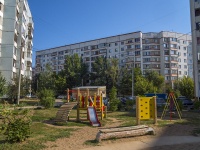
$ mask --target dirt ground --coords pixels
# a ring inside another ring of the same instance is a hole
[[[46,145],[47,146],[46,150],[74,150],[81,149],[94,146],[96,143],[92,144],[92,141],[93,143],[100,128],[86,126],[84,127],[73,127],[77,129],[77,130],[73,132],[70,138],[66,138],[58,139],[57,141],[53,142],[47,142]],[[192,131],[196,128],[196,126],[184,124],[172,124],[174,125],[169,125],[160,127],[153,125],[150,126],[154,128],[155,132],[156,130],[156,135],[153,137],[166,136],[183,136],[192,135]],[[100,143],[96,145],[105,145],[123,142],[133,141],[137,141],[142,140],[146,138],[152,138],[152,135],[147,135],[145,136],[134,137],[128,138],[124,138],[112,140],[104,140]],[[116,127],[120,125],[122,122],[114,118],[108,118],[112,120],[111,123],[103,127],[104,128]],[[173,145],[173,150],[183,149],[180,147],[182,147],[186,148],[188,144],[186,145],[183,144],[179,145]],[[169,150],[171,146],[165,147],[167,146],[161,146],[159,147],[155,147],[155,150]],[[147,150],[154,150],[154,149],[150,148],[148,149],[144,149]],[[66,127],[61,127],[64,128],[68,128]]]

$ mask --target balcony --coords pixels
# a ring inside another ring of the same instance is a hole
[[[28,28],[28,38],[31,39],[33,38],[33,28],[32,23],[29,23]]]

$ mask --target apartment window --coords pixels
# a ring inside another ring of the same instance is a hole
[[[198,8],[199,9],[195,9],[195,16],[200,16],[200,9]]]
[[[132,43],[133,41],[132,40],[128,40],[127,43]]]
[[[115,43],[115,46],[119,45],[117,44],[119,43]]]
[[[200,30],[200,22],[197,22],[196,25],[196,30]]]
[[[165,74],[170,74],[170,70],[165,70]]]
[[[168,44],[163,44],[164,49],[165,48],[168,48]]]
[[[182,49],[187,50],[187,48],[185,47]]]
[[[183,74],[181,73],[183,72],[179,71],[179,75]]]
[[[165,57],[165,61],[169,61],[169,57]]]
[[[200,37],[197,37],[197,45],[200,45]]]
[[[184,63],[188,62],[186,61],[188,60],[184,59]]]
[[[124,45],[124,42],[121,42],[121,45]]]
[[[14,47],[14,55],[17,56],[17,49],[18,48]]]
[[[144,58],[143,61],[146,62],[150,62],[151,61],[150,58]]]
[[[176,55],[177,53],[177,51],[171,50],[170,53],[172,55]]]
[[[163,38],[164,43],[165,42],[168,42],[168,38]]]
[[[135,56],[140,55],[140,51],[135,51]]]
[[[171,41],[173,41],[177,42],[177,38],[170,38]]]
[[[115,52],[118,52],[118,49],[116,47]]]
[[[184,71],[184,75],[187,75],[187,71]]]
[[[109,52],[110,53],[113,51],[110,49]]]
[[[184,65],[184,69],[187,69],[187,65]]]
[[[124,54],[121,54],[121,57],[124,57]]]
[[[170,67],[169,63],[165,63],[165,68],[170,68]]]
[[[181,65],[179,65],[179,69],[181,69]]]
[[[186,56],[186,53],[184,53],[184,56]]]
[[[131,49],[131,45],[127,45],[127,49]]]
[[[169,50],[165,50],[164,53],[165,55],[169,55]]]
[[[170,76],[165,76],[165,80],[170,80]]]
[[[144,56],[148,56],[152,54],[149,52],[143,52],[143,53]]]
[[[140,45],[135,45],[135,49],[140,49]]]
[[[135,38],[135,42],[140,42],[140,38]]]
[[[124,51],[124,48],[121,48],[121,51]]]

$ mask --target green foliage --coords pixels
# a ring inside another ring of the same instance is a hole
[[[71,88],[73,87],[80,86],[82,84],[81,80],[84,79],[83,81],[85,82],[87,80],[88,68],[88,67],[78,55],[79,54],[75,54],[71,56],[67,55],[65,60],[64,71],[64,72],[66,76],[67,88]]]
[[[5,87],[6,83],[6,80],[2,75],[0,71],[0,96],[3,96],[6,92],[6,85]]]
[[[200,101],[195,101],[194,104],[194,109],[199,110],[200,110]]]
[[[53,71],[50,66],[51,65],[47,64],[46,67],[45,71],[40,73],[38,79],[38,84],[37,82],[38,86],[37,84],[38,88],[37,91],[40,91],[44,89],[49,89],[55,91],[55,79]]]
[[[126,100],[126,109],[129,111],[133,109],[133,104],[134,106],[135,102],[134,100]]]
[[[120,102],[119,98],[118,100],[117,97],[117,89],[114,87],[112,87],[112,88],[109,95],[110,105],[110,110],[112,111],[116,111],[118,109],[118,105]]]
[[[10,99],[16,99],[18,94],[18,88],[19,78],[18,76],[14,78],[13,78],[11,82],[8,83],[7,90],[7,94]],[[31,92],[29,92],[31,84],[30,78],[29,80],[27,77],[26,77],[21,77],[20,93],[20,96],[25,96]]]
[[[42,89],[41,91],[37,93],[38,97],[40,100],[41,105],[45,107],[46,108],[52,108],[54,106],[55,100],[54,95],[54,91],[49,89]]]
[[[9,110],[5,108],[0,113],[0,114],[3,118],[2,122],[3,122],[1,126],[0,131],[4,133],[5,136],[6,134],[6,139],[11,142],[21,142],[26,140],[30,135],[31,134],[30,129],[31,125],[31,121],[30,117],[29,112],[28,110],[23,110],[19,111],[13,110]]]
[[[122,68],[120,72],[121,73],[120,84],[119,92],[123,95],[131,95],[132,91],[132,75],[130,71],[126,68]]]
[[[188,76],[189,77],[184,76],[183,78],[179,78],[179,79],[175,81],[174,85],[174,89],[177,90],[179,90],[181,95],[185,96],[190,99],[193,98],[194,94],[194,83],[193,79],[192,79]]]

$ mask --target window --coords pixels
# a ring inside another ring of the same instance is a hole
[[[121,45],[124,45],[124,42],[121,42]]]
[[[197,45],[200,45],[200,37],[197,37]]]
[[[199,9],[195,9],[195,16],[200,16],[200,9],[198,8]]]
[[[135,56],[136,56],[140,55],[140,51],[135,51]]]
[[[118,52],[118,49],[116,47],[115,52]]]
[[[135,38],[135,42],[140,42],[140,38]]]
[[[113,51],[110,49],[109,52],[110,53]]]
[[[200,22],[197,22],[196,25],[196,30],[200,30]]]
[[[144,58],[143,61],[146,62],[150,62],[150,58]]]
[[[131,49],[131,45],[127,45],[127,49]]]
[[[169,57],[165,57],[165,61],[169,61]]]
[[[173,41],[177,42],[177,38],[170,38],[171,41]]]
[[[187,50],[185,46],[183,49],[186,50]]]
[[[184,63],[188,62],[186,61],[188,60],[184,59]]]
[[[187,69],[187,65],[184,65],[184,69]]]
[[[124,48],[121,48],[121,51],[124,51]]]
[[[135,45],[135,49],[140,49],[140,45]]]
[[[117,44],[119,43],[115,43],[115,46],[119,45]]]
[[[183,74],[181,73],[183,72],[179,71],[179,75]]]
[[[169,50],[165,50],[164,53],[165,55],[169,55]]]
[[[132,43],[133,41],[132,40],[128,40],[127,43]]]
[[[170,74],[170,70],[165,70],[165,74]]]
[[[181,65],[179,65],[179,69],[181,69]]]
[[[184,53],[184,56],[186,56],[186,53]]]
[[[184,71],[184,75],[187,75],[187,71]]]
[[[163,44],[164,49],[165,48],[168,48],[168,44]]]

